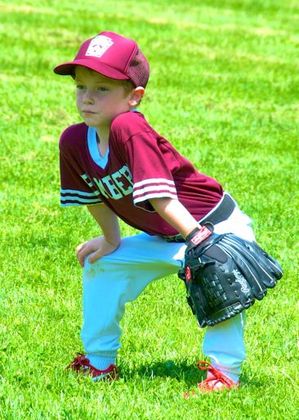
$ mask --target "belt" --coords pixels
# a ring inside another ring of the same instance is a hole
[[[236,206],[236,203],[228,193],[224,193],[224,194],[221,200],[214,209],[213,209],[205,216],[198,222],[202,225],[208,222],[215,225],[227,219],[232,213]],[[168,242],[185,242],[184,237],[180,234],[169,236],[165,235],[161,235],[162,238]]]

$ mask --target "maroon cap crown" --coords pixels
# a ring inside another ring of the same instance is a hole
[[[75,66],[78,65],[91,69],[109,78],[121,80],[131,80],[136,87],[141,86],[145,87],[149,78],[149,64],[134,40],[126,38],[113,32],[101,32],[100,34],[83,42],[74,60],[59,65],[54,68],[54,72],[61,75],[74,75]]]

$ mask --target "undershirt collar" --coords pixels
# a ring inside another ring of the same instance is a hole
[[[96,128],[94,127],[88,127],[87,138],[87,140],[89,152],[93,160],[100,168],[104,169],[106,166],[108,162],[109,150],[109,146],[106,151],[105,155],[101,155],[97,144],[97,135]]]

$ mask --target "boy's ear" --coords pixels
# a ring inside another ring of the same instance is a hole
[[[129,104],[131,107],[135,107],[136,106],[140,103],[145,92],[145,90],[143,87],[139,86],[132,91],[132,92],[129,99]]]

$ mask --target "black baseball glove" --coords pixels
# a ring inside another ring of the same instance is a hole
[[[221,235],[214,234],[212,225],[208,224],[191,232],[186,239],[187,246],[184,266],[178,273],[179,277],[184,280],[187,291],[187,300],[201,327],[212,326],[236,315],[251,306],[256,299],[261,300],[266,294],[268,288],[273,288],[282,276],[282,270],[279,264],[263,250],[259,246],[256,242],[250,242],[242,239],[230,233]]]

